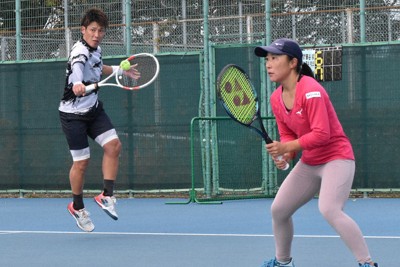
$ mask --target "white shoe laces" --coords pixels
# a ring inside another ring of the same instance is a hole
[[[82,224],[85,225],[90,224],[92,223],[90,217],[89,218],[90,214],[90,213],[84,209],[77,211],[79,216],[79,218]]]

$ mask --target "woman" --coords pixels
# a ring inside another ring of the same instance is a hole
[[[272,110],[275,116],[280,136],[280,142],[276,141],[266,146],[267,151],[273,158],[277,168],[283,169],[286,163],[294,158],[295,154],[301,151],[302,155],[300,160],[286,178],[279,189],[271,207],[276,251],[275,258],[263,264],[264,267],[294,267],[291,255],[291,248],[293,237],[293,227],[292,216],[296,210],[309,201],[317,194],[319,195],[319,210],[328,223],[333,227],[354,255],[360,266],[365,267],[379,266],[372,261],[366,242],[358,226],[343,210],[345,203],[348,199],[354,177],[355,167],[354,155],[350,141],[344,132],[328,95],[322,86],[313,78],[313,74],[309,66],[302,62],[303,55],[300,46],[294,41],[286,38],[275,40],[270,46],[260,46],[255,49],[255,55],[266,58],[266,69],[271,81],[281,84],[273,93],[270,99]],[[280,155],[284,156],[282,160],[277,160]]]

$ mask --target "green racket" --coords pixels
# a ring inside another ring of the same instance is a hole
[[[237,65],[229,64],[222,69],[217,78],[217,95],[220,102],[230,117],[241,124],[250,128],[259,134],[267,144],[274,142],[269,136],[263,124],[261,117],[257,93],[249,77],[245,71]],[[255,120],[257,120],[259,124],[259,128],[252,125]],[[285,170],[289,169],[289,164],[287,163],[284,169]],[[277,158],[282,161],[282,155]]]

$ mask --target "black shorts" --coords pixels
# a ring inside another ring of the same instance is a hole
[[[62,128],[67,140],[70,150],[81,150],[89,147],[88,138],[89,137],[102,145],[96,138],[109,131],[113,129],[115,133],[114,127],[110,119],[103,109],[103,104],[99,100],[97,107],[93,107],[90,111],[83,115],[72,114],[59,111]]]

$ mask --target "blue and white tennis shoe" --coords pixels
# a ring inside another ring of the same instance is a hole
[[[376,263],[366,263],[362,264],[359,264],[360,267],[378,267],[378,264]]]
[[[276,258],[274,259],[269,260],[271,261],[265,261],[261,267],[295,267],[293,260],[294,259],[289,260],[291,261],[285,264],[283,264],[277,261]]]

